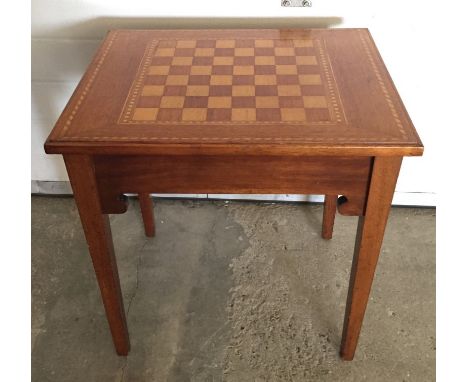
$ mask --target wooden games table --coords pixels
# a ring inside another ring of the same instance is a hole
[[[130,344],[108,218],[108,214],[125,213],[127,206],[125,193],[139,194],[147,236],[154,235],[154,221],[149,193],[298,194],[326,194],[322,237],[331,238],[336,208],[342,214],[360,216],[359,221],[342,337],[341,356],[350,361],[355,352],[397,179],[403,156],[422,155],[423,147],[367,29],[296,29],[292,30],[116,30],[109,32],[45,144],[46,153],[63,155],[88,244],[116,350],[119,355],[127,355]]]

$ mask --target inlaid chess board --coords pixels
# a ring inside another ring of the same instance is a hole
[[[274,144],[280,152],[302,150],[309,154],[312,147],[349,147],[350,151],[362,153],[363,146],[369,146],[369,152],[381,151],[380,147],[399,146],[410,152],[421,143],[368,31],[364,29],[295,29],[237,30],[117,30],[109,32],[50,135],[47,148],[58,152],[86,147],[92,153],[102,144],[109,150],[127,150],[132,153],[136,145],[142,144],[147,152],[159,152],[166,145],[186,145],[205,146],[225,152],[236,149],[233,145],[245,145],[242,149],[256,151],[256,146]]]
[[[174,124],[199,122],[226,123],[258,122],[267,123],[322,123],[341,122],[343,113],[338,101],[337,92],[320,40],[278,39],[181,39],[177,40],[153,40],[147,48],[137,77],[132,87],[131,94],[127,101],[120,122],[125,123],[163,123]]]

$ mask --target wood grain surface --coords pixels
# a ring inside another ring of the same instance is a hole
[[[289,154],[346,155],[421,155],[423,147],[367,29],[298,29],[287,30],[116,30],[109,33],[45,144],[47,153],[60,153],[115,154],[124,152],[138,154],[189,153],[196,149],[199,153],[229,152],[240,151],[256,155],[258,150]]]
[[[127,355],[130,349],[130,343],[117,265],[112,240],[111,230],[108,215],[101,212],[101,208],[92,158],[81,155],[69,155],[64,158],[76,202],[95,271],[112,336],[117,354],[122,355]]]
[[[337,209],[337,203],[338,195],[325,195],[324,202],[323,212],[322,233],[322,238],[329,240],[332,238],[335,218],[336,213]]]
[[[138,195],[141,212],[144,225],[145,233],[147,237],[155,237],[155,222],[154,215],[153,202],[149,193],[142,193]]]
[[[366,157],[347,158],[343,157],[303,157],[299,159],[285,156],[254,156],[250,157],[225,155],[221,157],[215,156],[201,155],[175,157],[169,156],[95,156],[95,169],[100,191],[113,190],[115,194],[128,193],[212,193],[265,194],[290,193],[313,194],[341,194],[366,195],[372,158]]]
[[[401,157],[379,157],[374,160],[371,179],[364,215],[359,218],[355,244],[355,248],[350,278],[341,345],[341,356],[346,360],[353,360],[361,328],[364,317],[379,256],[389,213],[392,199],[402,160]]]

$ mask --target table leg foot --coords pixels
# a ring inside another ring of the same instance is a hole
[[[337,201],[338,195],[325,195],[323,211],[322,234],[322,238],[327,239],[331,239],[333,234],[333,230],[336,212],[337,206]]]
[[[149,193],[139,193],[139,200],[141,212],[145,230],[146,237],[155,237],[155,225],[152,200]]]
[[[103,214],[99,196],[92,158],[85,155],[64,155],[65,162],[83,227],[95,271],[112,336],[117,354],[123,356],[127,355],[130,349],[130,344],[118,272],[114,251],[108,215]]]
[[[360,216],[358,225],[353,262],[351,272],[340,353],[343,360],[353,360],[371,288],[375,270],[380,252],[393,195],[401,163],[402,157],[375,157],[364,215]]]

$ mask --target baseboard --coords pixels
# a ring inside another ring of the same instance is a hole
[[[231,194],[151,194],[155,197],[166,198],[187,198],[233,200],[248,200],[271,201],[286,201],[319,203],[323,202],[323,195],[303,195],[281,194],[251,194],[247,195]],[[397,191],[394,195],[392,205],[399,206],[436,207],[436,194],[428,192],[405,192]],[[45,195],[72,195],[72,190],[69,181],[41,181],[33,180],[31,183],[31,193]]]
[[[60,195],[72,195],[72,191],[71,186],[69,181],[45,181],[31,180],[31,194]]]

